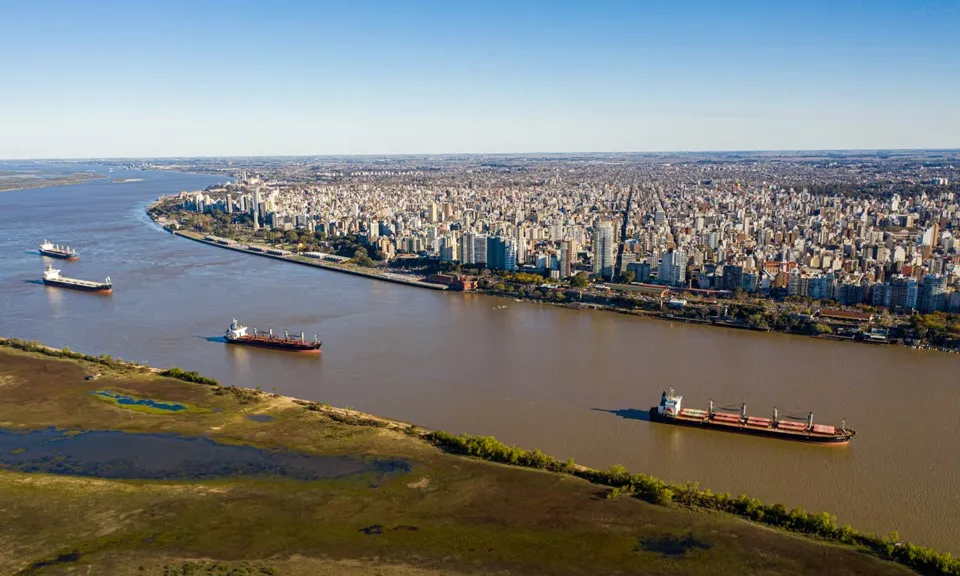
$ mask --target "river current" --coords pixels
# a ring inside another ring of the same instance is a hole
[[[704,487],[839,515],[839,522],[883,534],[895,528],[906,539],[958,554],[960,543],[960,355],[814,340],[804,337],[730,330],[413,288],[232,252],[170,235],[149,221],[143,209],[159,195],[202,188],[222,178],[169,172],[132,171],[110,176],[143,180],[116,184],[101,180],[79,185],[0,193],[0,334],[163,366],[178,365],[230,383],[353,408],[431,428],[485,435],[599,468],[617,463],[674,482],[697,481]],[[818,446],[667,426],[646,421],[645,413],[670,386],[684,395],[684,406],[747,404],[749,413],[768,417],[775,405],[781,413],[802,416],[812,409],[818,422],[837,424],[843,419],[858,432],[850,446]],[[324,351],[319,357],[229,346],[217,340],[234,317],[248,325],[320,336]],[[70,276],[94,280],[110,275],[114,292],[108,297],[39,285],[46,260],[35,251],[44,238],[78,249],[79,262],[52,262]]]

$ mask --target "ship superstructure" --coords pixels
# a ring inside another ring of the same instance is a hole
[[[288,332],[284,331],[283,336],[275,335],[272,330],[260,331],[254,326],[248,334],[248,327],[242,325],[234,318],[230,326],[225,332],[225,338],[227,343],[302,352],[319,352],[322,343],[315,336],[313,341],[306,340],[303,332],[297,337],[291,337]]]
[[[662,393],[660,404],[650,409],[651,419],[659,422],[770,437],[799,441],[821,443],[847,443],[856,434],[854,430],[847,429],[845,421],[840,427],[814,423],[813,412],[809,412],[805,420],[791,417],[781,417],[775,407],[771,418],[767,418],[747,415],[745,403],[741,404],[739,412],[715,409],[712,399],[707,410],[682,407],[682,397],[672,389]]]
[[[82,291],[108,293],[112,292],[112,283],[110,278],[107,276],[104,282],[98,282],[71,278],[62,276],[59,269],[56,269],[51,266],[47,266],[44,272],[43,279],[44,284],[59,287],[67,288]]]

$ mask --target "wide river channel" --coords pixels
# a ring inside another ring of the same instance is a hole
[[[142,180],[117,184],[102,180],[80,185],[0,193],[0,334],[163,366],[178,365],[230,383],[354,408],[432,428],[486,435],[595,467],[619,464],[672,481],[697,481],[704,487],[839,515],[839,522],[883,534],[896,528],[903,538],[958,554],[960,548],[960,355],[814,340],[802,337],[711,328],[408,287],[237,253],[176,237],[155,226],[144,214],[145,206],[162,194],[198,189],[223,179],[211,176],[138,171],[111,175]],[[818,446],[667,426],[646,421],[644,414],[672,386],[690,407],[747,403],[749,413],[768,416],[775,405],[782,414],[804,415],[812,409],[818,422],[839,424],[842,418],[858,433],[850,446]],[[234,317],[246,324],[321,337],[324,352],[318,357],[228,346],[216,340]],[[38,285],[46,261],[35,251],[44,238],[78,248],[81,260],[58,264],[68,276],[92,279],[113,278],[114,293],[107,297]]]

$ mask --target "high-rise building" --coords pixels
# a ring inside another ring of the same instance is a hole
[[[886,286],[881,282],[874,282],[870,288],[870,304],[875,307],[886,306],[888,305],[888,301],[886,297]]]
[[[946,277],[939,274],[926,274],[922,279],[918,288],[917,305],[917,309],[922,313],[927,313],[944,310],[945,306],[946,292]]]
[[[561,278],[566,278],[572,275],[573,248],[572,241],[566,240],[560,243],[559,274]]]
[[[686,281],[686,268],[688,259],[686,251],[678,248],[674,248],[663,254],[660,265],[658,275],[658,282],[669,285],[680,286],[684,285]]]
[[[528,253],[527,236],[526,230],[522,227],[518,227],[515,232],[516,236],[514,241],[518,265],[526,262]]]
[[[921,244],[924,246],[930,246],[934,247],[938,245],[939,241],[939,223],[933,223],[930,227],[925,230],[921,239]]]
[[[458,252],[457,238],[451,234],[439,237],[439,248],[440,260],[444,262],[450,262],[456,260],[461,256]]]
[[[645,283],[650,281],[652,268],[649,262],[646,261],[627,263],[627,271],[634,273],[634,281],[637,282]]]
[[[476,256],[474,250],[475,247],[474,234],[470,232],[467,232],[462,235],[460,245],[460,255],[459,259],[461,264],[468,265],[476,263]]]
[[[722,289],[728,291],[733,292],[743,288],[743,267],[738,265],[731,264],[727,264],[722,267]]]
[[[952,291],[947,295],[946,302],[946,310],[951,313],[960,313],[960,291]]]
[[[259,230],[260,224],[259,208],[260,204],[260,198],[259,187],[253,189],[252,198],[251,214],[253,221],[253,230],[255,231]]]
[[[899,276],[890,279],[886,287],[888,304],[891,309],[895,311],[903,311],[914,310],[917,306],[918,288],[915,278]]]
[[[473,238],[473,242],[474,264],[487,264],[488,259],[487,248],[487,234],[475,234]]]
[[[592,241],[593,256],[592,260],[593,268],[593,273],[601,276],[607,279],[612,279],[614,272],[616,249],[613,224],[609,222],[599,222],[595,225]]]
[[[505,269],[505,258],[506,248],[504,240],[499,237],[488,237],[486,243],[486,252],[487,256],[486,261],[487,267],[491,269]]]
[[[514,242],[500,237],[488,237],[486,241],[486,263],[488,268],[501,270],[516,271],[516,251]]]

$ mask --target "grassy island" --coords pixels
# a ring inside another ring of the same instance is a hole
[[[834,517],[765,505],[745,496],[714,495],[695,486],[676,486],[617,467],[598,471],[481,437],[457,436],[353,411],[223,384],[182,369],[159,370],[103,356],[92,356],[15,340],[0,340],[0,573],[26,575],[77,574],[146,575],[271,575],[630,574],[824,574],[841,575],[960,574],[960,564],[946,554],[837,526]]]
[[[80,184],[96,179],[103,178],[102,175],[90,172],[67,173],[50,176],[39,175],[31,172],[11,172],[0,171],[0,176],[4,176],[0,181],[0,192],[23,190],[29,189]]]

